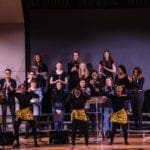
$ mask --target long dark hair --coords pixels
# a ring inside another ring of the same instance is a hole
[[[38,66],[39,65],[43,62],[42,57],[39,53],[36,53],[33,57],[32,62],[32,66]],[[37,63],[36,60],[36,58],[37,54],[40,58],[40,64]]]
[[[77,53],[79,58],[78,58],[77,62],[80,63],[81,61],[80,55],[79,51],[75,50],[72,54],[72,62],[75,62],[74,58],[73,60],[74,54],[75,53]]]
[[[133,78],[137,79],[141,79],[143,77],[142,70],[140,67],[135,67],[134,69],[133,67],[133,71],[132,75],[133,73]],[[134,72],[137,71],[137,76],[134,75]]]
[[[114,62],[113,58],[112,58],[109,50],[107,49],[103,52],[103,56],[102,65],[105,66],[106,65],[106,61],[105,56],[104,56],[106,52],[109,54],[109,60],[108,61],[109,65],[113,64],[111,63]]]

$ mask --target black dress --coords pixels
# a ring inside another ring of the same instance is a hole
[[[110,61],[105,61],[105,63],[102,62],[104,61],[100,61],[100,63],[98,63],[102,66],[105,66],[106,68],[111,69],[113,68],[113,64],[116,63],[112,60]],[[105,77],[103,75],[103,79],[104,78],[108,77],[109,76],[113,78],[113,73],[103,68],[103,73],[107,76]]]
[[[79,81],[78,68],[79,70],[79,62],[75,62],[77,61],[68,63],[68,69],[69,81],[68,88],[70,91],[78,85]],[[77,71],[75,71],[71,72],[71,70],[74,66],[75,67],[76,65]]]

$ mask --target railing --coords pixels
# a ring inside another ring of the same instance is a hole
[[[128,133],[131,134],[136,134],[138,133],[143,135],[144,138],[147,135],[145,134],[150,134],[150,113],[142,113],[143,117],[144,119],[144,117],[148,117],[147,121],[146,119],[142,121],[143,127],[142,129],[138,130],[136,130],[132,129],[132,124],[133,126],[134,122],[133,120],[128,120]],[[42,114],[38,117],[40,118],[38,122],[39,125],[40,123],[40,132],[47,132],[52,130],[52,126],[53,122],[52,113],[48,113],[50,114]],[[64,126],[64,130],[65,129],[71,130],[71,125],[70,114],[68,113],[66,113],[64,114],[66,119],[65,118],[63,122]],[[9,132],[10,131],[13,130],[12,122],[11,119],[11,115],[7,115],[6,117],[7,119],[6,123],[8,127]],[[97,113],[93,112],[89,112],[86,114],[93,114],[97,115],[98,114],[98,116],[102,117],[103,116],[99,116],[103,113],[101,112],[97,112]],[[100,117],[98,121],[96,119],[95,123],[99,123],[101,127],[100,128],[103,126],[103,122],[99,122],[101,121]],[[21,133],[24,132],[24,122],[23,120],[23,125],[21,125],[20,131]],[[132,117],[132,113],[128,113],[129,119],[130,117],[131,115]],[[0,118],[2,118],[2,115],[0,115]],[[100,131],[103,129],[98,130]],[[120,131],[122,130],[117,130]]]

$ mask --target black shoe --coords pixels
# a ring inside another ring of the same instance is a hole
[[[27,135],[25,135],[24,139],[28,139],[30,137]]]
[[[40,147],[40,144],[39,146],[36,142],[34,145],[36,147]]]
[[[110,138],[110,131],[108,129],[105,134],[105,138]]]
[[[125,145],[129,145],[129,143],[127,142],[125,142]]]
[[[112,145],[113,143],[114,142],[109,142],[109,145]]]

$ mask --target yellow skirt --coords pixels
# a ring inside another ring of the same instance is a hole
[[[32,120],[34,120],[33,114],[30,108],[31,107],[26,107],[28,108],[21,109],[17,111],[16,112],[16,121],[20,119],[27,121]]]
[[[127,124],[127,114],[124,108],[114,113],[110,114],[110,115],[109,118],[110,116],[110,121],[113,123],[126,124]]]
[[[71,112],[71,121],[75,119],[84,121],[88,121],[88,118],[84,109],[78,109],[80,110],[76,109],[72,109],[74,110]]]

